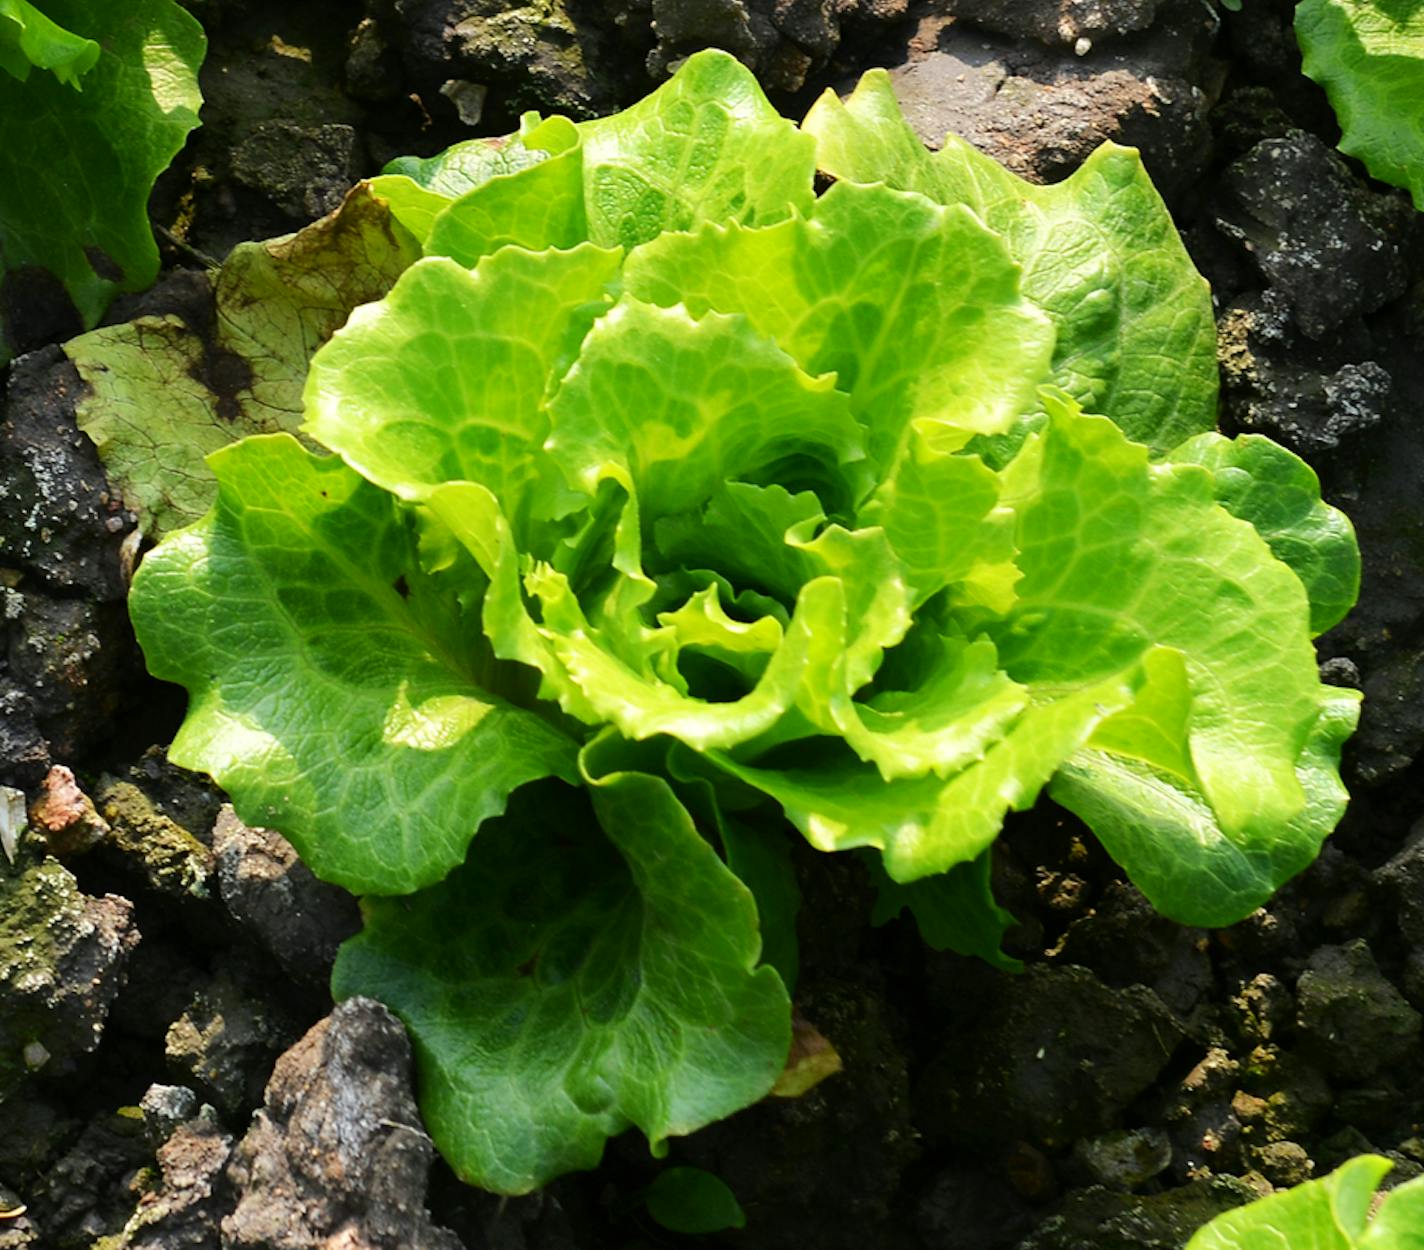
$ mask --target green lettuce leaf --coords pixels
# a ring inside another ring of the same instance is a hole
[[[1371,1219],[1377,1186],[1392,1166],[1389,1160],[1372,1154],[1356,1157],[1322,1179],[1306,1182],[1220,1215],[1193,1236],[1185,1250],[1250,1250],[1267,1245],[1285,1250],[1420,1250],[1424,1245],[1424,1180],[1416,1179],[1388,1192]]]
[[[478,856],[440,885],[411,899],[366,901],[366,932],[344,945],[332,980],[335,996],[375,995],[396,1010],[410,1029],[422,1071],[422,1112],[438,1147],[462,1179],[502,1193],[526,1193],[563,1172],[597,1164],[606,1137],[636,1125],[660,1155],[666,1137],[688,1133],[766,1095],[782,1070],[790,1045],[789,1001],[776,972],[758,963],[757,919],[752,897],[699,834],[664,780],[638,773],[615,772],[587,777],[594,821],[582,796],[535,791],[480,833]]]
[[[938,152],[927,152],[903,118],[886,73],[871,70],[844,103],[828,90],[807,115],[803,128],[816,139],[818,167],[837,178],[916,192],[939,204],[965,206],[1002,240],[1010,256],[1022,266],[1022,289],[1052,320],[1057,332],[1052,378],[1087,410],[1111,417],[1133,439],[1160,453],[1215,425],[1216,379],[1215,324],[1207,286],[1190,261],[1165,208],[1134,150],[1105,143],[1066,180],[1047,187],[1026,182],[951,134]]]
[[[1031,401],[1045,376],[1053,341],[1052,324],[1019,293],[1019,272],[1000,240],[963,208],[941,209],[924,198],[875,187],[843,186],[820,196],[813,213],[766,230],[714,224],[695,234],[668,234],[633,253],[626,268],[627,290],[655,303],[741,314],[812,373],[834,372],[870,432],[870,458],[885,470],[902,458],[916,422],[928,424],[947,447],[979,434],[1002,433]]]
[[[101,50],[97,42],[70,32],[54,22],[27,0],[0,0],[0,68],[22,82],[27,80],[31,69],[35,67],[52,72],[58,81],[82,92],[81,77],[91,69],[98,60]]]
[[[1424,6],[1397,0],[1301,0],[1295,11],[1295,30],[1303,55],[1303,71],[1324,87],[1341,128],[1340,150],[1363,161],[1372,176],[1410,191],[1416,208],[1424,212]]]
[[[82,93],[55,76],[0,77],[0,115],[5,118],[6,140],[0,152],[0,283],[20,282],[28,269],[46,270],[63,284],[85,328],[96,323],[115,292],[142,290],[158,275],[159,255],[147,219],[147,199],[158,174],[167,166],[197,122],[201,100],[196,75],[207,45],[198,22],[172,0],[128,0],[121,4],[95,4],[85,0],[46,0],[45,13],[61,26],[97,43],[102,51],[83,75]],[[0,313],[0,364],[14,352],[17,340],[7,314]],[[15,13],[0,12],[0,32],[14,27]],[[88,53],[69,63],[77,73]]]
[[[202,457],[247,434],[298,431],[303,415],[302,394],[311,357],[356,306],[386,295],[397,276],[421,255],[415,242],[364,182],[351,191],[339,209],[291,236],[236,245],[214,279],[214,314],[210,326],[192,326],[177,317],[144,317],[70,339],[63,348],[89,389],[76,402],[76,421],[97,447],[107,475],[139,517],[144,532],[154,538],[198,519],[212,504],[216,487]]]
[[[210,457],[220,495],[206,519],[174,535],[145,559],[136,577],[130,606],[153,675],[188,687],[190,711],[168,754],[175,764],[209,773],[228,791],[245,822],[282,829],[317,874],[359,893],[402,894],[437,881],[459,862],[482,820],[501,811],[510,792],[526,781],[552,775],[574,779],[575,744],[536,714],[510,705],[491,690],[501,676],[446,579],[422,570],[415,519],[399,503],[332,457],[313,456],[286,434],[251,437]]]
[[[1001,949],[1002,937],[1014,923],[1013,915],[998,905],[993,896],[990,883],[991,860],[988,853],[939,875],[903,884],[888,877],[875,854],[865,853],[864,858],[877,891],[870,922],[875,926],[886,924],[908,909],[924,941],[934,949],[975,956],[1006,971],[1022,971],[1022,962],[1005,955]]]
[[[388,197],[398,218],[425,244],[428,255],[448,255],[468,266],[509,242],[535,250],[589,241],[604,247],[634,247],[669,231],[686,230],[704,222],[771,223],[811,209],[815,142],[774,110],[751,75],[729,54],[713,49],[695,53],[666,84],[623,113],[576,125],[562,117],[524,116],[519,134],[496,146],[480,140],[458,145],[435,159],[393,161],[374,184],[378,194]]]
[[[1318,477],[1311,468],[1293,453],[1261,435],[1247,434],[1228,439],[1213,432],[1192,438],[1171,452],[1173,462],[1199,464],[1212,471],[1216,500],[1233,515],[1250,522],[1270,546],[1277,559],[1288,565],[1304,584],[1310,603],[1312,635],[1320,635],[1344,618],[1358,596],[1361,572],[1360,556],[1352,525],[1343,513],[1320,500]]]

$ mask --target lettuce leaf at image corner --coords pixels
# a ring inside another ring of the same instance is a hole
[[[0,152],[0,292],[11,283],[24,292],[57,278],[84,328],[96,324],[114,293],[145,289],[158,273],[159,257],[146,214],[149,191],[197,123],[201,99],[196,76],[207,45],[199,23],[173,0],[46,0],[44,11],[56,24],[96,42],[102,51],[82,78],[80,92],[50,74],[30,74],[25,81],[0,73],[0,115],[5,121],[5,141]],[[0,298],[0,363],[19,347],[11,299]]]
[[[1424,1250],[1424,1177],[1409,1181],[1386,1193],[1371,1217],[1378,1185],[1394,1164],[1381,1156],[1363,1155],[1351,1160],[1323,1178],[1295,1186],[1216,1217],[1190,1239],[1185,1250],[1317,1250]]]
[[[32,67],[50,71],[58,81],[80,90],[80,77],[91,69],[100,56],[100,46],[94,40],[75,35],[55,23],[27,0],[0,0],[0,69],[21,81],[27,80]]]
[[[1303,53],[1303,72],[1324,87],[1341,128],[1340,150],[1361,160],[1374,178],[1408,190],[1417,209],[1424,212],[1424,5],[1407,0],[1302,0],[1295,10],[1295,30]]]

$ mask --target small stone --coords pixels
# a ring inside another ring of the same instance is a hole
[[[55,765],[48,771],[40,793],[29,814],[32,827],[43,836],[49,852],[62,860],[76,856],[99,844],[111,833],[110,826],[97,811],[92,800],[79,787],[72,771],[64,765]]]
[[[0,847],[9,862],[13,865],[19,837],[26,825],[25,808],[25,797],[23,791],[12,787],[4,786],[0,788]]]
[[[440,94],[452,102],[463,125],[473,127],[478,126],[482,117],[488,89],[484,84],[458,79],[453,79],[445,81],[440,88]]]
[[[139,1104],[146,1132],[155,1149],[170,1136],[180,1123],[192,1118],[198,1107],[197,1095],[188,1087],[176,1085],[152,1084],[145,1093]]]
[[[1365,1080],[1417,1047],[1421,1032],[1421,1016],[1380,972],[1366,942],[1362,938],[1343,946],[1326,946],[1315,951],[1297,984],[1298,1022],[1304,1049],[1313,1055],[1328,1074],[1350,1081]]]
[[[290,1022],[270,1008],[259,996],[225,972],[220,972],[208,989],[199,993],[183,1016],[168,1028],[164,1051],[174,1070],[186,1077],[197,1091],[230,1117],[240,1115],[258,1102],[272,1061],[294,1034]]]
[[[418,1246],[426,1250],[459,1250],[459,1241],[450,1232],[432,1225],[422,1200],[435,1150],[420,1122],[411,1087],[411,1054],[404,1028],[381,1004],[357,997],[342,1003],[278,1060],[266,1091],[265,1101],[227,1167],[226,1180],[238,1197],[235,1206],[222,1222],[221,1243],[228,1250],[301,1250],[313,1246]]]
[[[1314,1163],[1301,1145],[1292,1141],[1280,1141],[1246,1149],[1246,1159],[1272,1184],[1279,1188],[1289,1188],[1310,1179],[1314,1170]]]
[[[338,887],[318,881],[286,840],[273,831],[248,827],[239,820],[230,806],[223,806],[213,827],[213,840],[219,893],[230,914],[276,958],[289,975],[312,986],[326,985],[340,943],[360,930],[360,912],[353,897]]]
[[[1172,1162],[1172,1146],[1168,1135],[1160,1129],[1146,1127],[1116,1131],[1090,1138],[1081,1139],[1074,1144],[1073,1154],[1098,1183],[1115,1190],[1130,1191],[1163,1172]]]

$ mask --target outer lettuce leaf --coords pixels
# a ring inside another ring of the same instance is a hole
[[[870,920],[875,926],[886,924],[907,909],[912,914],[923,940],[934,949],[975,956],[1006,971],[1021,971],[1023,963],[1004,954],[1001,948],[1003,936],[1014,923],[1014,917],[994,901],[990,884],[991,858],[987,852],[975,860],[959,865],[947,872],[903,885],[886,875],[876,855],[866,853],[865,860],[878,891]]]
[[[1175,462],[1199,464],[1213,472],[1216,500],[1235,516],[1250,522],[1267,542],[1278,559],[1290,567],[1302,581],[1310,601],[1312,635],[1322,634],[1345,617],[1358,595],[1361,572],[1360,556],[1352,525],[1344,514],[1320,500],[1318,477],[1309,466],[1291,452],[1261,435],[1245,434],[1230,440],[1214,432],[1197,436],[1172,451],[1170,458]]]
[[[459,863],[482,820],[501,811],[510,792],[527,781],[553,774],[573,779],[574,744],[535,714],[513,707],[487,689],[493,662],[448,586],[421,569],[413,520],[390,495],[370,485],[334,457],[313,457],[286,434],[249,438],[210,457],[220,490],[213,512],[145,557],[129,601],[136,631],[153,674],[189,688],[190,711],[169,752],[174,763],[209,773],[229,792],[242,819],[283,830],[316,873],[359,893],[400,894],[431,884]]]
[[[537,251],[552,247],[571,248],[590,239],[583,189],[583,149],[576,125],[566,118],[554,116],[511,141],[509,150],[521,144],[531,155],[547,153],[547,158],[520,171],[520,177],[494,175],[455,200],[433,220],[425,246],[427,254],[448,256],[471,268],[483,257],[509,244]]]
[[[1058,333],[1053,360],[1054,380],[1088,410],[1112,417],[1132,439],[1163,453],[1191,435],[1214,428],[1216,396],[1215,324],[1206,283],[1193,266],[1160,199],[1133,150],[1106,143],[1067,179],[1048,187],[1027,183],[951,134],[937,153],[927,151],[903,118],[886,73],[869,71],[844,104],[829,90],[814,106],[802,126],[817,139],[817,166],[839,179],[919,192],[939,204],[967,206],[1002,240],[1012,258],[1023,266],[1022,291],[1051,317]]]
[[[395,215],[425,243],[429,255],[448,255],[468,266],[511,241],[534,251],[589,241],[605,247],[634,247],[669,231],[687,230],[705,222],[772,223],[811,209],[815,142],[773,109],[750,72],[729,54],[713,49],[695,53],[668,82],[631,108],[610,117],[574,125],[566,119],[525,115],[520,133],[497,149],[475,140],[429,161],[394,161],[376,183],[377,192],[390,198]]]
[[[1187,670],[1179,726],[1168,740],[1189,742],[1189,779],[1199,783],[1228,834],[1267,837],[1298,814],[1305,800],[1294,769],[1323,699],[1308,631],[1308,607],[1302,585],[1247,523],[1238,521],[1215,504],[1211,475],[1192,465],[1148,466],[1147,453],[1104,418],[1083,416],[1050,397],[1050,424],[1005,472],[1005,497],[1018,514],[1018,600],[1009,616],[988,626],[1007,672],[1022,683],[1073,684],[1119,671],[1154,645],[1179,651]],[[1146,739],[1128,746],[1160,767],[1185,767],[1181,755],[1161,756]]]
[[[1080,816],[1158,910],[1182,923],[1204,926],[1226,926],[1263,904],[1279,885],[1307,866],[1343,813],[1349,797],[1337,773],[1342,742],[1354,731],[1359,712],[1359,692],[1322,686],[1320,713],[1294,769],[1306,806],[1266,836],[1230,836],[1195,782],[1178,772],[1129,755],[1088,747],[1063,763],[1049,790],[1051,797]]]
[[[247,433],[296,432],[302,420],[302,393],[310,358],[357,306],[385,295],[398,275],[421,255],[415,242],[364,183],[353,189],[338,210],[288,237],[236,245],[216,275],[212,326],[195,328],[177,317],[145,317],[78,336],[63,346],[89,390],[75,403],[78,425],[97,446],[108,477],[140,516],[145,533],[155,537],[198,519],[210,507],[217,488],[202,458]]]
[[[15,272],[34,266],[49,271],[63,283],[85,327],[95,325],[114,293],[144,289],[156,277],[160,258],[147,219],[148,192],[196,124],[201,99],[196,76],[207,45],[198,22],[172,0],[128,0],[120,4],[95,4],[87,0],[46,0],[45,11],[55,22],[99,43],[103,51],[84,76],[82,93],[49,74],[22,81],[0,74],[0,115],[5,119],[6,141],[0,149],[0,244],[0,281],[13,281]],[[0,320],[0,364],[16,347],[11,325]]]
[[[94,40],[74,34],[55,23],[27,0],[0,0],[0,68],[22,82],[27,80],[32,66],[52,72],[57,80],[78,90],[82,90],[81,78],[98,60],[101,48]]]
[[[790,1044],[789,1002],[774,970],[756,966],[760,942],[753,898],[701,837],[665,782],[640,773],[615,772],[587,778],[602,835],[577,805],[542,791],[480,834],[478,856],[439,886],[411,900],[367,901],[367,930],[344,946],[333,977],[336,997],[371,993],[393,1007],[411,1030],[421,1069],[424,1120],[445,1157],[464,1180],[504,1193],[526,1193],[563,1172],[597,1164],[605,1137],[637,1125],[660,1155],[667,1137],[685,1134],[765,1096],[782,1070]]]
[[[1285,1250],[1420,1250],[1424,1245],[1424,1180],[1415,1179],[1386,1194],[1372,1220],[1369,1215],[1379,1183],[1392,1166],[1389,1160],[1372,1154],[1356,1157],[1323,1178],[1304,1183],[1220,1215],[1193,1236],[1185,1250],[1253,1250],[1270,1245]]]
[[[1424,6],[1397,0],[1301,0],[1295,10],[1295,29],[1303,54],[1303,71],[1324,87],[1342,129],[1341,150],[1362,160],[1373,177],[1410,191],[1416,208],[1424,212]]]
[[[752,74],[729,54],[715,49],[694,53],[668,82],[626,111],[581,125],[586,208],[591,240],[602,245],[633,247],[666,232],[688,230],[706,221],[766,225],[811,208],[815,142],[772,108]]]

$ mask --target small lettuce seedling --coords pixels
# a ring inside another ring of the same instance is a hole
[[[1275,1250],[1424,1250],[1424,1177],[1400,1185],[1384,1196],[1371,1216],[1379,1183],[1393,1166],[1389,1160],[1372,1154],[1354,1158],[1322,1179],[1306,1182],[1218,1216],[1192,1237],[1185,1250],[1251,1250],[1268,1246]]]
[[[147,201],[156,179],[197,124],[201,99],[196,76],[207,46],[199,22],[172,0],[0,0],[0,114],[5,124],[5,142],[0,147],[0,284],[33,289],[41,272],[60,282],[84,328],[96,324],[115,292],[144,290],[157,275],[160,260],[147,217]],[[0,299],[0,365],[20,346],[7,309],[17,301]]]
[[[341,952],[333,989],[385,1000],[412,1030],[430,1132],[462,1177],[513,1194],[599,1160],[605,1137],[636,1124],[655,1147],[763,1097],[787,1061],[795,955],[786,825],[824,852],[856,848],[881,860],[890,912],[908,904],[939,942],[993,955],[1006,920],[988,893],[987,855],[1008,811],[1028,807],[1043,788],[1082,816],[1158,907],[1189,924],[1233,922],[1310,861],[1346,803],[1335,766],[1358,696],[1320,683],[1310,638],[1349,608],[1359,578],[1354,536],[1300,460],[1263,439],[1215,435],[1214,331],[1209,299],[1134,151],[1105,146],[1064,184],[1032,188],[956,139],[929,154],[904,123],[884,74],[871,73],[845,104],[827,95],[799,128],[778,116],[734,59],[709,51],[629,111],[590,124],[532,117],[502,146],[479,141],[395,169],[373,185],[428,253],[314,355],[306,384],[304,431],[327,455],[282,434],[252,438],[214,453],[215,507],[148,555],[133,585],[132,617],[153,674],[187,686],[191,705],[170,757],[219,779],[245,820],[284,831],[317,873],[365,896],[366,929]]]

